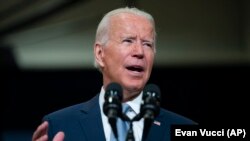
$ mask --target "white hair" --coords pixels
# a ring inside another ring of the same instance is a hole
[[[99,42],[101,45],[105,45],[108,42],[109,38],[108,32],[110,27],[110,20],[112,16],[117,15],[124,13],[134,14],[135,15],[143,17],[149,20],[152,25],[154,32],[154,43],[155,45],[156,37],[155,24],[154,19],[150,14],[146,12],[133,7],[133,8],[126,7],[124,8],[120,8],[113,10],[109,12],[105,15],[104,16],[100,22],[98,26],[96,31],[96,35],[95,42]],[[100,68],[99,64],[98,64],[95,59],[94,66],[100,70]]]

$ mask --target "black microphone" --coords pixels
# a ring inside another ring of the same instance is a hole
[[[103,110],[104,114],[108,117],[109,124],[110,124],[115,137],[116,138],[118,138],[116,123],[117,122],[117,118],[121,116],[122,112],[122,108],[121,104],[122,98],[122,87],[117,83],[113,82],[108,85],[107,85],[104,97],[105,101],[103,105]]]
[[[144,119],[144,120],[143,138],[142,139],[143,141],[147,139],[146,138],[148,134],[150,128],[154,119],[159,115],[160,109],[161,94],[160,90],[158,86],[154,84],[149,84],[144,88],[143,92],[143,96],[142,99],[143,99],[140,111],[141,117],[145,118]]]

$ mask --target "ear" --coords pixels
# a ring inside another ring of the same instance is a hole
[[[94,52],[96,63],[98,63],[100,67],[104,67],[103,56],[104,58],[104,53],[103,46],[101,44],[97,43],[95,43],[94,50]]]

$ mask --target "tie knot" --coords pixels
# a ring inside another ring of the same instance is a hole
[[[123,104],[122,105],[122,112],[126,114],[128,114],[126,113],[132,110],[131,106],[125,103]]]
[[[125,114],[131,119],[135,116],[135,113],[131,106],[125,103],[121,105],[124,106],[122,108],[122,112]]]

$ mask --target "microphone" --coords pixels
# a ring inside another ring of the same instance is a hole
[[[103,105],[103,110],[104,114],[108,117],[109,124],[110,124],[115,137],[116,138],[118,138],[117,128],[116,125],[117,119],[122,113],[122,108],[121,104],[122,98],[122,87],[117,83],[113,82],[108,85],[107,85],[104,97],[105,101]]]
[[[153,121],[155,118],[156,117],[159,115],[160,109],[161,93],[159,88],[157,85],[153,84],[149,84],[144,88],[143,92],[143,96],[142,99],[143,99],[140,111],[141,117],[145,118],[144,119],[144,123],[143,136],[142,140],[145,140],[146,138]]]

